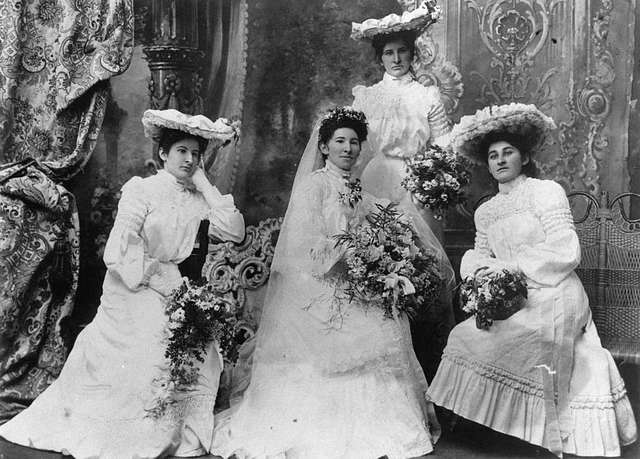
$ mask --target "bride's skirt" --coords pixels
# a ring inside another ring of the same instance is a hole
[[[431,452],[439,434],[439,427],[431,404],[425,401],[426,381],[411,347],[408,321],[384,319],[372,310],[368,315],[354,310],[359,319],[351,317],[341,330],[328,331],[324,336],[327,351],[335,358],[317,360],[313,363],[289,362],[260,363],[258,354],[251,382],[240,404],[217,416],[212,453],[227,457],[234,454],[239,458],[374,459],[385,455],[391,459],[417,457]],[[359,363],[354,362],[354,356],[361,356]],[[400,354],[393,349],[403,349]]]
[[[200,380],[193,391],[187,393],[159,419],[147,415],[160,388],[156,379],[167,371],[164,356],[165,345],[161,342],[166,321],[162,299],[159,294],[149,289],[133,292],[129,290],[114,276],[107,274],[101,305],[95,318],[79,335],[59,378],[26,409],[0,428],[0,436],[12,442],[38,449],[56,451],[72,455],[77,459],[86,458],[116,459],[161,457],[166,455],[197,456],[208,452],[213,430],[213,410],[221,368],[217,354],[213,349],[202,366]]]

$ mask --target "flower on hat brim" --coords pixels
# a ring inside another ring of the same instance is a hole
[[[428,0],[423,2],[411,12],[406,11],[401,15],[395,14],[391,14],[379,19],[368,19],[360,23],[352,22],[352,27],[351,38],[355,40],[370,40],[379,35],[384,35],[404,31],[416,31],[421,30],[433,24],[441,17],[442,13],[441,7],[437,5],[435,0]]]
[[[146,110],[143,115],[142,120],[145,136],[157,142],[161,139],[163,129],[173,129],[185,132],[191,135],[210,140],[216,139],[225,142],[238,137],[240,122],[236,121],[232,122],[225,118],[219,118],[214,122],[203,115],[188,115],[174,109],[169,109],[165,110]]]
[[[498,106],[487,106],[472,115],[463,116],[459,123],[455,125],[448,135],[451,147],[456,151],[474,162],[480,164],[486,163],[486,151],[482,151],[486,137],[491,133],[498,132],[504,132],[521,137],[529,145],[531,154],[535,154],[552,130],[557,127],[553,119],[541,112],[535,105],[529,104],[512,103]]]

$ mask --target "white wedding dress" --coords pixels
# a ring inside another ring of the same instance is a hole
[[[332,236],[358,224],[373,207],[375,198],[365,193],[362,201],[353,208],[340,202],[339,194],[347,192],[346,179],[337,167],[329,164],[308,174],[300,174],[296,180],[272,265],[266,300],[258,333],[250,384],[239,404],[222,415],[217,415],[212,453],[226,457],[235,454],[238,458],[373,459],[386,455],[389,459],[403,459],[430,453],[439,434],[439,427],[431,406],[425,399],[427,383],[413,351],[407,318],[385,319],[379,310],[366,308],[356,302],[342,301],[338,310],[335,286],[325,276],[340,266],[342,251],[336,247]],[[303,159],[299,171],[304,170],[308,161]]]
[[[35,448],[72,454],[75,458],[128,459],[154,458],[168,455],[195,456],[207,453],[211,442],[214,422],[213,410],[221,371],[221,360],[212,345],[206,355],[197,384],[158,420],[147,415],[160,388],[157,379],[167,373],[164,336],[168,318],[165,313],[166,295],[182,281],[177,265],[191,253],[202,218],[210,220],[210,234],[225,240],[241,240],[244,235],[244,222],[230,195],[219,195],[219,203],[211,209],[201,193],[185,190],[172,175],[162,170],[157,175],[147,178],[134,177],[124,185],[116,219],[105,249],[104,259],[108,269],[104,282],[101,303],[94,319],[79,335],[58,379],[26,409],[0,428],[0,436],[12,442]]]

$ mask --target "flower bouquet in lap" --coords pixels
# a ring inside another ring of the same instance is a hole
[[[527,297],[527,283],[524,274],[518,271],[511,271],[504,268],[495,270],[487,267],[481,267],[476,271],[474,276],[467,277],[460,286],[460,303],[463,311],[475,315],[477,328],[486,330],[490,328],[494,320],[505,320],[523,307]]]

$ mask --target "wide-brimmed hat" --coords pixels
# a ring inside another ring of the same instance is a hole
[[[419,31],[429,26],[434,23],[441,17],[442,13],[441,7],[437,5],[435,0],[428,0],[423,2],[416,8],[413,11],[405,12],[401,15],[395,14],[391,14],[379,19],[368,19],[360,23],[352,23],[352,27],[351,38],[358,40],[370,40],[379,35],[384,35],[404,31]]]
[[[201,115],[188,115],[174,109],[169,109],[165,110],[146,110],[143,115],[142,120],[145,136],[157,142],[160,140],[164,128],[179,130],[195,136],[210,140],[215,139],[226,142],[238,137],[240,122],[238,121],[231,122],[225,118],[219,118],[214,122],[205,116]]]
[[[511,103],[505,105],[495,106],[488,106],[477,111],[472,115],[463,116],[459,123],[455,125],[448,135],[452,149],[476,163],[486,163],[486,151],[482,151],[482,146],[487,135],[493,132],[503,132],[520,137],[529,145],[531,154],[535,154],[544,143],[551,131],[557,127],[553,119],[543,113],[534,105],[530,104]]]

